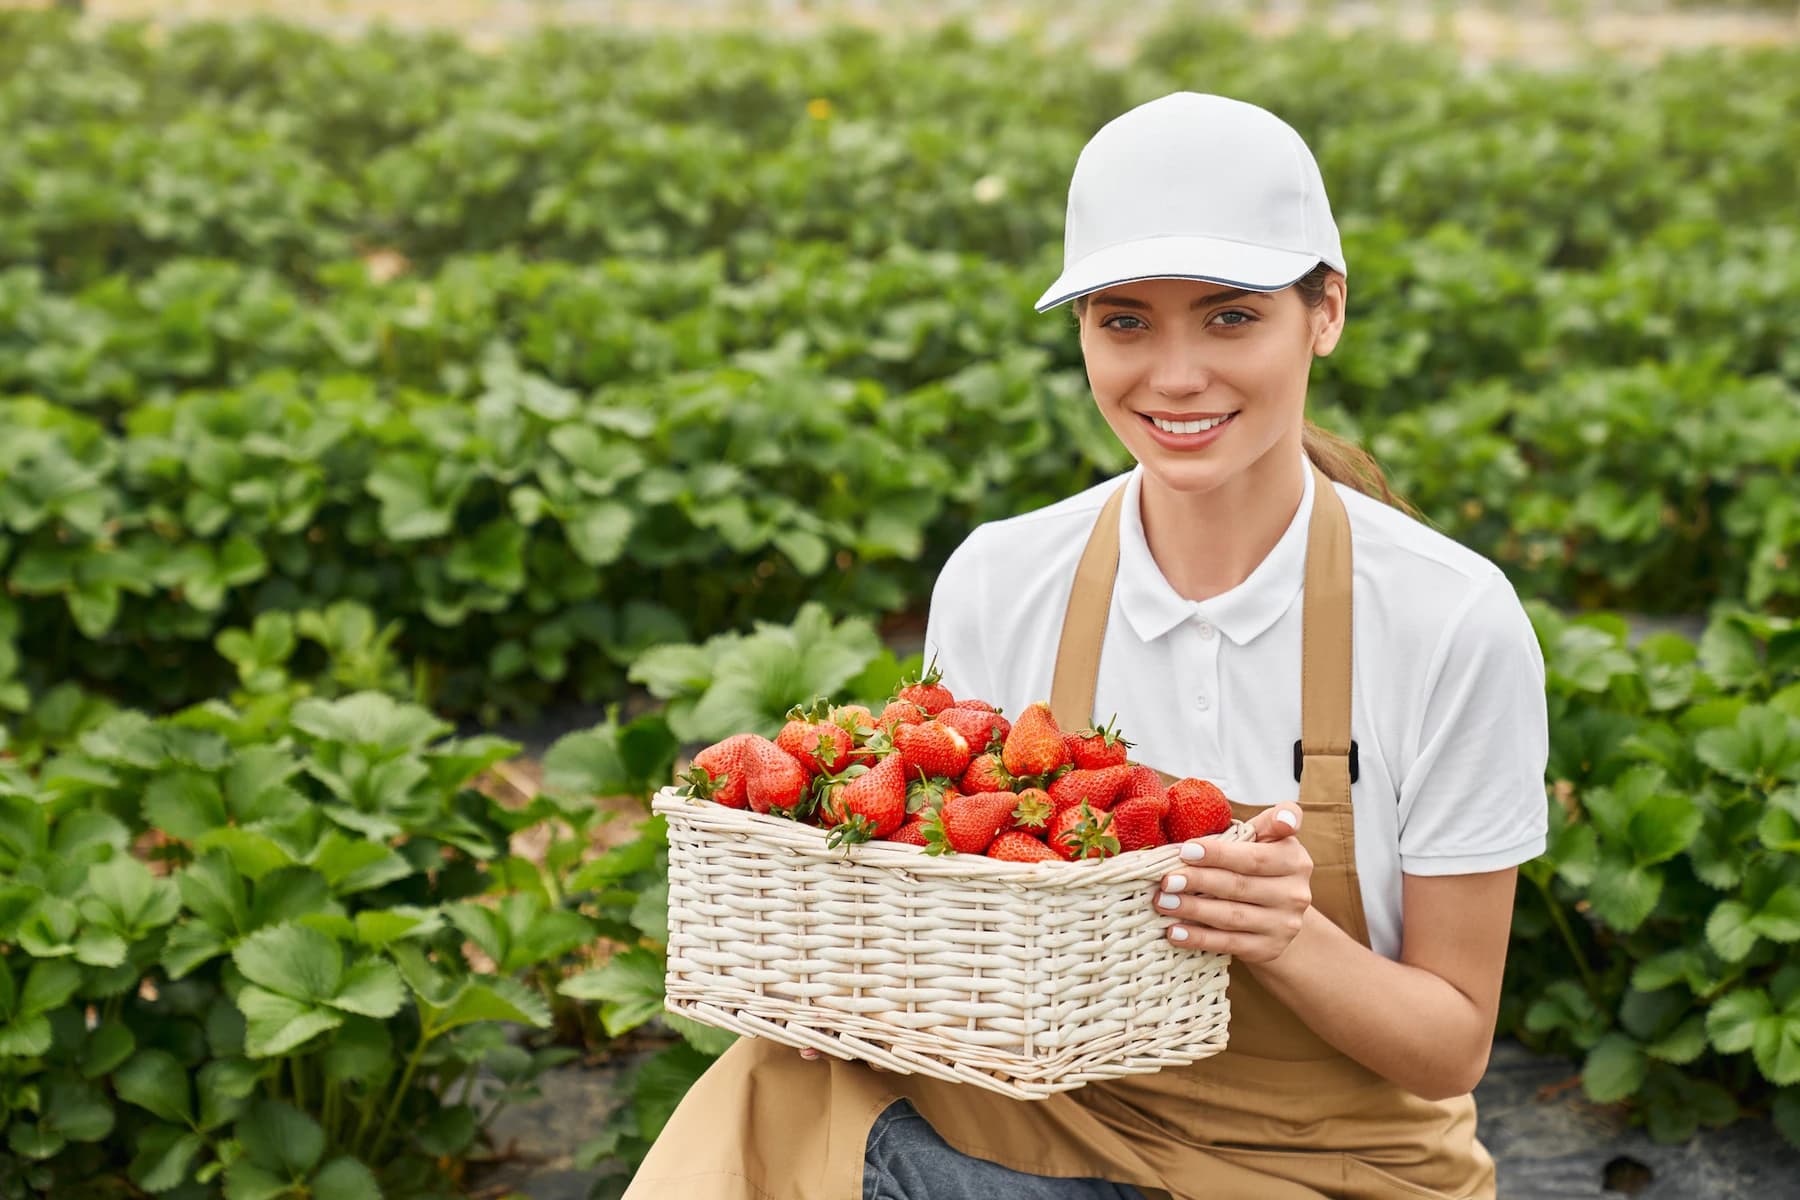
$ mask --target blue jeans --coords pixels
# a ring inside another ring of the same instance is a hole
[[[866,1147],[863,1200],[1145,1200],[1137,1188],[1096,1179],[1051,1178],[1027,1174],[962,1154],[946,1143],[908,1101],[898,1100],[879,1115],[871,1129]]]

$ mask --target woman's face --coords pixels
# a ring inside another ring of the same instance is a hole
[[[1090,295],[1079,314],[1081,343],[1091,388],[1104,418],[1146,471],[1171,490],[1207,493],[1255,466],[1278,447],[1290,447],[1298,455],[1309,369],[1314,356],[1331,353],[1342,329],[1345,297],[1344,278],[1334,273],[1327,280],[1324,304],[1310,309],[1292,287],[1274,293],[1246,292],[1196,280],[1162,279],[1125,283]]]

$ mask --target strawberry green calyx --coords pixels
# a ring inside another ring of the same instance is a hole
[[[939,777],[913,779],[908,785],[906,807],[909,816],[924,811],[935,811],[955,789],[954,781]]]
[[[1029,788],[1020,792],[1018,803],[1013,813],[1014,826],[1020,828],[1041,829],[1047,824],[1053,812],[1053,805],[1047,792],[1039,788]]]
[[[1076,849],[1075,858],[1101,858],[1118,854],[1120,850],[1120,842],[1110,831],[1112,817],[1109,812],[1096,814],[1084,800],[1080,807],[1082,818],[1073,828],[1069,835],[1074,841]]]
[[[837,849],[868,842],[874,838],[875,828],[872,822],[866,817],[860,814],[853,814],[831,828],[827,841],[828,848]]]
[[[795,705],[786,712],[785,719],[790,721],[797,720],[809,723],[816,723],[830,720],[833,706],[827,697],[817,696],[808,703]]]
[[[688,798],[703,800],[712,800],[720,789],[728,785],[730,778],[729,772],[714,776],[703,767],[695,766],[688,771],[676,776],[676,781],[684,785],[681,793]]]

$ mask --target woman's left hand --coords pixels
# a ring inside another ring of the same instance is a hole
[[[1208,837],[1182,844],[1183,866],[1166,876],[1151,900],[1157,915],[1174,919],[1165,935],[1178,946],[1227,954],[1249,963],[1268,963],[1281,955],[1299,932],[1311,901],[1311,856],[1296,837],[1302,812],[1297,804],[1285,803],[1264,810],[1251,821],[1253,839],[1233,842]]]

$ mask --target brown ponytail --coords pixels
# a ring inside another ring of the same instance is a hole
[[[1302,440],[1304,453],[1328,478],[1396,508],[1417,520],[1425,520],[1416,508],[1392,490],[1382,469],[1371,454],[1356,443],[1326,430],[1307,420],[1303,422]],[[1322,262],[1292,286],[1307,307],[1317,309],[1324,301],[1326,281],[1334,269]]]
[[[1332,433],[1307,420],[1303,422],[1302,441],[1304,454],[1330,479],[1396,508],[1417,520],[1426,520],[1414,506],[1392,490],[1382,469],[1370,453],[1354,442]],[[1291,286],[1308,308],[1318,308],[1324,303],[1325,282],[1334,271],[1327,263],[1321,263]],[[1076,297],[1072,307],[1078,320],[1087,306],[1088,296]]]

